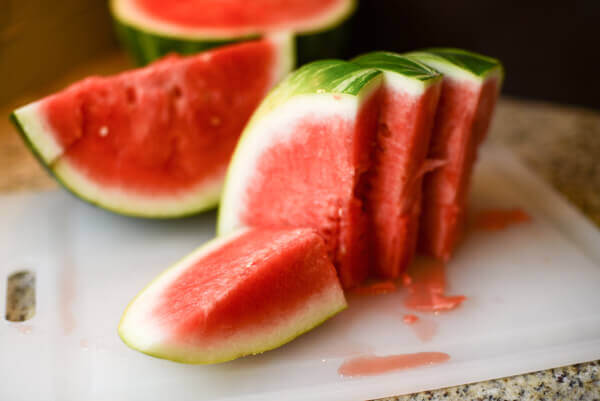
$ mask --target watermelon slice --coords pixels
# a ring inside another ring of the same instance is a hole
[[[228,46],[187,58],[171,56],[144,68],[109,77],[92,77],[77,83],[60,92],[18,109],[12,115],[12,119],[39,158],[66,187],[85,200],[119,213],[144,217],[174,217],[192,214],[217,205],[227,165],[243,127],[268,90],[292,68],[291,38],[286,35],[275,35],[267,39]]]
[[[353,12],[356,6],[356,0],[227,0],[179,0],[175,1],[151,0],[112,0],[110,4],[118,35],[122,42],[130,51],[139,63],[147,63],[173,51],[186,54],[193,53],[213,47],[236,41],[259,37],[275,31],[285,31],[297,33],[297,44],[299,59],[301,63],[321,58],[338,56],[346,36],[347,24],[344,23]]]
[[[160,275],[133,300],[125,311],[119,326],[119,333],[124,342],[132,348],[156,357],[187,363],[213,363],[222,362],[246,355],[260,353],[284,344],[321,323],[346,307],[346,302],[334,268],[327,256],[323,240],[311,229],[280,230],[258,229],[247,229],[217,239],[201,247]]]
[[[371,145],[376,129],[382,72],[339,60],[325,60],[308,64],[291,74],[264,100],[245,129],[230,164],[219,214],[218,234],[226,234],[240,227],[253,226],[276,227],[309,227],[317,229],[326,241],[330,256],[337,268],[343,287],[349,288],[359,284],[368,274],[367,231],[367,217],[364,210],[365,173],[370,166]]]
[[[376,141],[376,146],[368,196],[368,209],[372,226],[371,234],[373,241],[373,260],[375,272],[381,277],[395,279],[409,265],[413,258],[416,248],[421,200],[421,185],[435,112],[441,87],[441,75],[425,65],[394,53],[382,52],[374,52],[355,58],[353,62],[364,66],[377,68],[384,72],[384,87]]]
[[[458,49],[433,49],[425,51],[409,53],[410,56],[434,68],[444,74],[442,90],[436,114],[431,144],[428,157],[433,160],[445,161],[443,166],[425,176],[423,195],[423,207],[419,243],[419,247],[424,251],[440,259],[449,259],[464,230],[467,197],[472,169],[475,161],[478,147],[486,135],[503,79],[503,70],[499,61],[488,57]]]

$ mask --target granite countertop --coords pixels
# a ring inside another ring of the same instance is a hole
[[[577,108],[506,98],[501,98],[488,141],[501,143],[510,147],[532,168],[570,200],[593,221],[600,226],[600,131],[600,113]],[[500,379],[397,397],[385,398],[380,401],[438,400],[600,400],[600,361],[586,363]],[[0,193],[37,189],[47,189],[56,187],[55,183],[37,163],[6,119],[0,119],[0,170],[4,172],[0,178]],[[77,78],[96,73],[110,73],[128,67],[128,61],[118,54],[105,57],[91,64],[81,66],[37,93],[29,94],[0,109],[0,114],[7,116],[12,109],[63,86]]]

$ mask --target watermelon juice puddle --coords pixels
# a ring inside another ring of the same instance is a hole
[[[447,362],[451,356],[442,352],[421,352],[419,353],[390,355],[386,356],[376,356],[372,355],[353,358],[344,361],[337,371],[340,375],[346,377],[355,377],[379,375],[395,371],[405,370]]]
[[[475,217],[474,228],[486,231],[501,231],[515,224],[528,223],[532,220],[531,216],[521,209],[517,208],[511,209],[492,209],[480,211]]]
[[[404,302],[404,306],[410,309],[422,312],[437,312],[453,310],[460,306],[466,299],[464,295],[450,296],[446,295],[447,281],[446,283],[445,263],[434,259],[422,257],[417,259],[409,270],[408,274],[411,279],[407,286],[408,295]]]

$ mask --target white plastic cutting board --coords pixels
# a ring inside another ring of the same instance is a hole
[[[16,269],[29,268],[37,273],[37,315],[27,323],[0,323],[0,400],[114,401],[155,400],[362,400],[478,381],[600,358],[600,233],[561,198],[502,149],[486,149],[477,168],[472,195],[472,208],[523,207],[535,220],[497,233],[479,232],[469,237],[448,267],[450,294],[464,294],[469,298],[458,310],[438,315],[421,315],[423,324],[438,327],[431,341],[422,341],[415,333],[415,328],[402,323],[402,291],[390,295],[352,299],[350,308],[314,331],[277,350],[216,366],[188,366],[152,358],[126,348],[115,332],[118,321],[127,302],[160,271],[214,235],[215,213],[178,221],[145,221],[116,216],[88,205],[60,191],[0,197],[0,280]],[[342,378],[336,372],[345,357],[367,352],[382,355],[423,351],[447,352],[452,357],[447,363],[367,378]],[[4,311],[5,285],[0,285],[0,307]]]

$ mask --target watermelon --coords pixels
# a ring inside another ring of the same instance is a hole
[[[356,58],[352,62],[368,67],[379,68],[384,74],[384,84],[379,123],[375,140],[376,144],[368,194],[368,211],[371,224],[371,233],[373,252],[373,267],[376,274],[384,278],[396,279],[412,260],[416,249],[421,201],[421,186],[423,173],[426,168],[426,159],[435,112],[441,87],[441,74],[421,63],[394,53],[384,52],[373,52]]]
[[[471,174],[477,153],[477,148],[484,138],[490,123],[503,78],[503,68],[498,60],[462,50],[442,48],[409,53],[409,57],[419,60],[444,74],[441,95],[436,113],[430,149],[428,155],[428,159],[443,161],[443,165],[425,176],[423,187],[423,208],[420,227],[419,248],[425,252],[445,261],[450,258],[464,231],[467,198]]]
[[[225,234],[242,227],[310,227],[318,230],[325,240],[330,257],[336,266],[343,287],[350,288],[360,283],[368,275],[367,216],[365,212],[365,174],[370,167],[371,146],[376,129],[382,73],[377,70],[338,60],[324,60],[308,64],[294,72],[267,96],[246,127],[235,151],[228,171],[219,213],[218,234]]]
[[[64,186],[83,199],[115,212],[133,216],[166,218],[193,214],[217,205],[227,165],[243,127],[268,90],[292,68],[292,39],[287,35],[274,35],[266,39],[231,45],[190,57],[170,56],[146,67],[109,77],[92,77],[76,83],[62,91],[13,111],[12,119],[33,151]]]
[[[344,309],[346,302],[334,268],[328,258],[324,242],[315,232],[309,229],[245,229],[217,239],[201,247],[161,274],[130,302],[117,329],[126,345],[152,356],[187,363],[216,363],[266,351],[286,343]]]
[[[263,36],[274,31],[283,31],[295,33],[299,61],[303,63],[321,58],[339,56],[345,42],[348,28],[348,19],[356,7],[356,0],[227,0],[179,0],[175,1],[149,0],[111,0],[110,5],[118,36],[121,41],[139,63],[144,64],[161,57],[170,52],[176,52],[188,54],[229,43]]]

